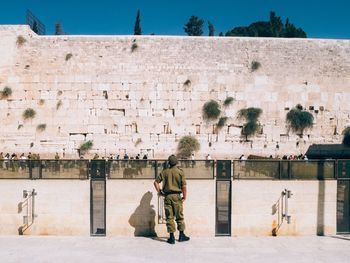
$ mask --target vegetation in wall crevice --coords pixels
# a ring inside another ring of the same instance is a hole
[[[200,148],[200,144],[196,138],[192,136],[188,135],[189,136],[183,136],[180,140],[178,144],[177,150],[177,154],[178,158],[182,159],[186,159],[190,157],[192,153],[198,151]]]
[[[11,88],[6,86],[1,92],[0,90],[0,99],[6,99],[12,95],[12,90]]]
[[[304,130],[313,127],[313,124],[314,118],[312,114],[302,109],[304,108],[299,104],[298,104],[288,112],[286,116],[286,121],[288,126],[293,132],[303,134]]]
[[[33,119],[34,118],[36,114],[35,110],[31,109],[33,108],[28,108],[23,112],[23,116],[22,114],[24,120],[31,119]]]

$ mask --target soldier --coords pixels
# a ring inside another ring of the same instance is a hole
[[[171,155],[168,159],[169,167],[164,169],[157,177],[154,183],[154,186],[157,191],[159,195],[164,195],[164,205],[166,217],[166,221],[167,231],[170,235],[169,239],[166,241],[170,244],[175,244],[175,236],[174,238],[175,226],[174,217],[176,218],[177,228],[180,232],[179,237],[179,242],[187,241],[191,239],[184,234],[185,226],[183,211],[183,203],[186,199],[187,193],[186,185],[186,181],[184,173],[180,168],[176,167],[177,159],[175,155]],[[159,185],[162,181],[163,186],[161,191],[160,185]]]

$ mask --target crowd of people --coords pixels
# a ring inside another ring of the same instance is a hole
[[[142,156],[142,159],[140,154],[136,154],[135,156],[129,156],[126,152],[124,155],[116,154],[110,154],[108,157],[104,156],[100,157],[98,153],[95,153],[92,159],[95,160],[149,160],[147,153]],[[0,152],[0,161],[17,160],[41,160],[40,154],[33,153],[29,152],[26,156],[24,152],[19,155],[15,153],[12,154]],[[285,155],[281,158],[278,156],[274,157],[271,155],[268,157],[264,157],[252,155],[246,156],[243,154],[237,159],[242,160],[265,159],[271,159],[294,160],[308,160],[307,155],[300,154],[298,155]],[[196,159],[194,155],[195,154],[191,154],[190,159],[194,165]],[[205,155],[205,160],[209,161],[213,159],[210,154]],[[53,159],[57,160],[61,159],[59,154],[56,152]],[[86,159],[82,154],[79,159]]]

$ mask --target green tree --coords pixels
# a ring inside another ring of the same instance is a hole
[[[201,19],[196,16],[191,16],[188,22],[185,24],[184,29],[188,36],[202,36],[203,34],[203,28],[204,20]]]
[[[140,14],[140,10],[137,11],[137,12],[135,24],[134,29],[134,35],[142,35],[141,24]]]
[[[279,37],[283,36],[284,30],[284,26],[282,21],[280,17],[276,16],[275,12],[271,11],[270,14],[270,24],[272,35],[275,37]]]
[[[269,21],[259,21],[251,23],[249,26],[244,26],[236,27],[229,31],[224,35],[229,36],[237,36],[260,37],[273,37],[306,38],[307,36],[303,29],[297,28],[292,24],[290,23],[288,17],[285,24],[283,24],[281,18],[277,16],[275,12],[271,11]]]
[[[209,36],[214,36],[215,34],[215,29],[213,24],[209,21],[208,22],[208,26]]]

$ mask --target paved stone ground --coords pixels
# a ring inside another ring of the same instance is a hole
[[[53,263],[60,262],[64,263],[77,262],[83,263],[97,262],[101,263],[112,262],[211,262],[284,262],[350,262],[350,236],[318,237],[240,237],[192,238],[190,242],[169,245],[162,239],[155,240],[147,238],[101,237],[71,237],[17,236],[0,236],[0,262],[4,263],[21,262],[39,263],[44,262]]]

